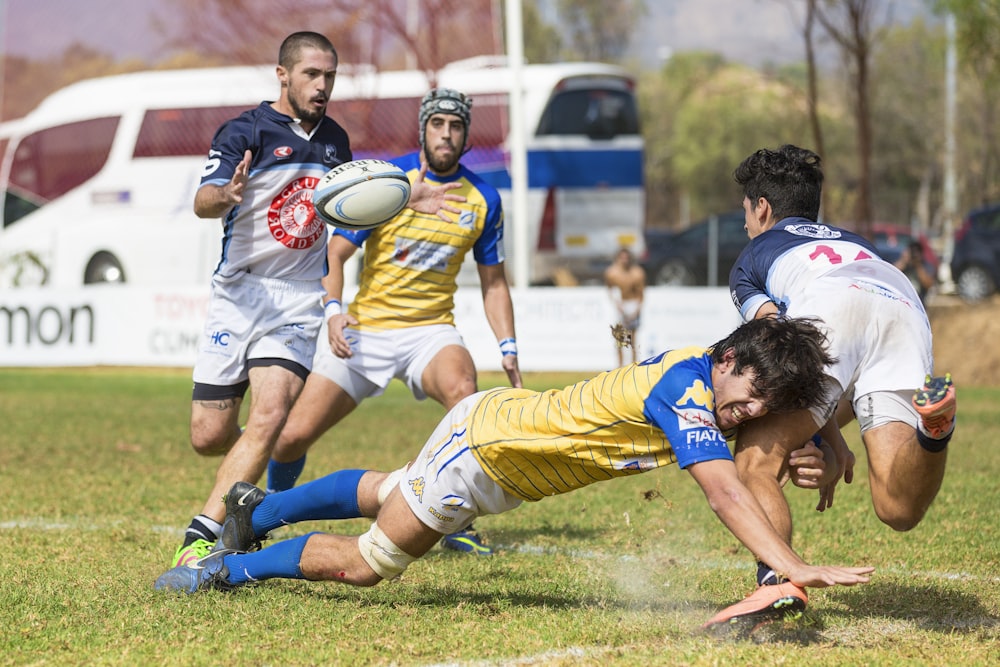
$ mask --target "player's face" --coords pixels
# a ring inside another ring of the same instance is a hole
[[[762,221],[759,218],[760,210],[754,208],[748,197],[744,197],[743,203],[743,207],[745,215],[745,229],[750,239],[755,238],[765,231]]]
[[[734,373],[734,362],[730,359],[716,364],[713,373],[713,385],[715,397],[715,413],[718,426],[723,431],[729,430],[750,419],[760,417],[767,413],[767,409],[762,399],[754,395],[753,385],[756,375],[754,371],[745,369],[739,376]]]
[[[287,80],[287,101],[297,119],[309,130],[318,123],[325,114],[334,83],[338,63],[333,53],[313,48],[304,48],[301,53],[301,59],[291,70],[285,72]]]
[[[449,114],[434,114],[428,119],[425,130],[425,146],[424,150],[429,167],[433,172],[439,175],[447,175],[456,171],[463,147],[465,125],[461,117]]]

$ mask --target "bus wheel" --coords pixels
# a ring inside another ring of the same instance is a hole
[[[126,283],[126,278],[122,266],[118,259],[112,254],[103,250],[93,256],[85,269],[84,284],[116,283]]]

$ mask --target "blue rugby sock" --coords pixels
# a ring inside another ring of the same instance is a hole
[[[233,584],[237,584],[273,578],[304,579],[300,567],[301,556],[307,541],[316,532],[282,541],[254,553],[228,555],[224,557],[224,562],[229,571],[228,581]]]
[[[362,517],[357,500],[359,482],[366,470],[356,470],[352,469],[339,471],[286,491],[267,495],[254,510],[252,518],[253,529],[256,535],[263,535],[275,528],[288,524],[312,520],[347,519]]]
[[[303,469],[306,461],[306,457],[304,454],[301,458],[290,462],[279,462],[272,459],[269,461],[267,471],[267,490],[269,493],[279,491],[284,491],[293,488]]]

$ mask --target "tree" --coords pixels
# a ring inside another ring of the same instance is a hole
[[[560,22],[566,29],[571,50],[566,56],[591,60],[615,62],[620,61],[626,49],[637,24],[646,13],[646,8],[643,0],[559,0],[558,5]]]
[[[873,147],[873,129],[870,106],[870,69],[872,53],[877,40],[877,34],[873,24],[873,0],[824,0],[824,5],[816,7],[815,17],[840,48],[847,68],[856,126],[857,150],[858,161],[856,215],[857,231],[863,235],[870,236],[873,211],[871,162]]]

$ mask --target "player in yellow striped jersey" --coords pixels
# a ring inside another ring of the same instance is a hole
[[[760,505],[740,481],[724,434],[746,421],[771,413],[783,413],[814,407],[824,400],[823,367],[832,362],[822,333],[811,320],[763,319],[748,322],[711,348],[684,348],[605,373],[562,389],[541,392],[501,387],[467,397],[448,412],[412,463],[392,473],[357,470],[340,471],[285,492],[269,494],[243,482],[230,489],[223,535],[215,551],[193,567],[177,567],[157,580],[157,589],[191,592],[211,588],[230,588],[273,577],[336,581],[367,587],[397,576],[447,534],[461,529],[478,516],[511,510],[525,501],[534,501],[615,477],[638,474],[674,463],[691,473],[720,520],[748,549],[775,565],[798,586],[850,585],[868,582],[871,567],[812,566],[803,561],[772,527]],[[352,518],[361,516],[376,518],[369,531],[358,537],[313,533],[279,542],[259,551],[247,553],[257,539],[278,526],[309,520]]]
[[[278,491],[292,488],[304,465],[309,448],[367,397],[381,395],[394,376],[405,383],[419,401],[429,396],[448,409],[478,389],[475,364],[454,324],[453,310],[457,276],[469,250],[477,262],[487,319],[497,339],[502,364],[513,387],[521,387],[512,304],[504,267],[503,214],[499,193],[459,162],[467,144],[471,119],[471,99],[452,89],[434,89],[424,96],[418,114],[421,150],[392,160],[409,175],[416,197],[419,188],[434,186],[442,202],[435,216],[408,208],[383,226],[368,231],[335,230],[328,247],[329,272],[324,281],[328,344],[319,344],[311,372],[275,445],[268,469],[268,490]],[[365,250],[358,294],[342,313],[344,264],[361,245]],[[447,538],[445,546],[479,555],[492,553],[472,529]]]

